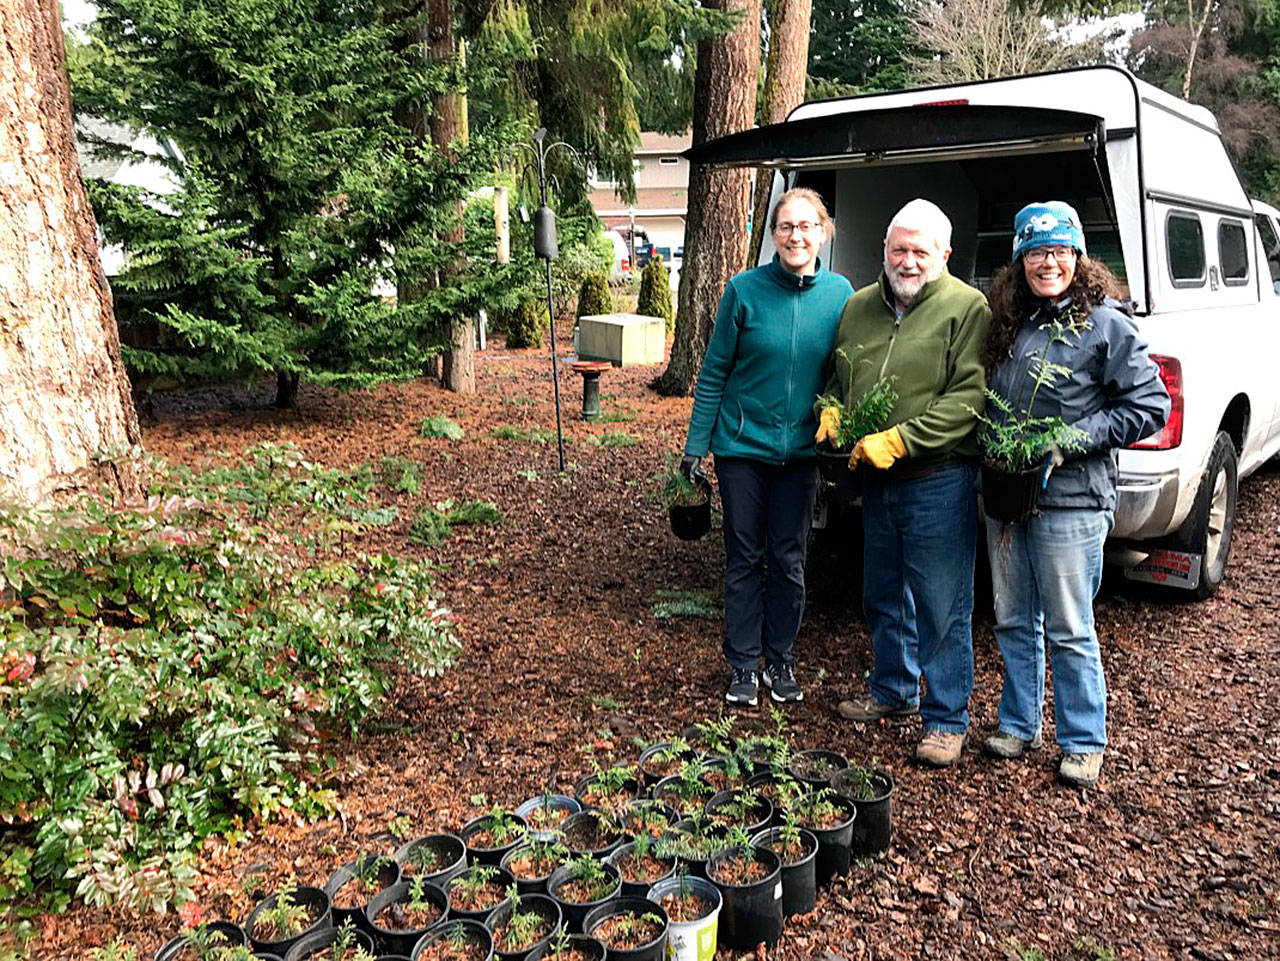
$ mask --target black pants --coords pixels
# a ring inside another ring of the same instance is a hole
[[[758,670],[762,654],[770,665],[794,664],[793,647],[801,623],[805,598],[804,571],[807,543],[818,482],[816,460],[797,461],[778,466],[748,459],[716,457],[715,466],[724,515],[723,530],[726,554],[724,595],[725,617],[723,653],[733,669]]]

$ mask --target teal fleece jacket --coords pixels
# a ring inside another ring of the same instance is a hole
[[[720,302],[711,338],[698,380],[685,449],[686,455],[741,457],[774,464],[815,456],[813,436],[817,428],[812,404],[824,384],[824,366],[833,347],[842,308],[853,290],[848,280],[819,266],[815,274],[802,277],[783,269],[775,255],[773,262],[731,277]]]

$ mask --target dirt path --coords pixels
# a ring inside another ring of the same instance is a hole
[[[644,387],[655,368],[608,372],[602,383],[608,423],[584,424],[575,417],[581,386],[564,371],[568,472],[557,476],[554,443],[491,439],[486,432],[503,425],[526,431],[554,426],[546,357],[529,352],[488,351],[480,356],[478,397],[460,398],[418,383],[347,396],[304,390],[300,414],[268,410],[269,391],[195,394],[160,399],[144,436],[151,451],[194,465],[263,440],[291,440],[326,466],[351,466],[393,454],[424,462],[427,480],[421,495],[401,498],[400,522],[369,537],[362,547],[428,555],[438,562],[445,601],[461,615],[467,650],[458,668],[436,682],[406,684],[371,734],[355,745],[332,744],[338,762],[327,780],[338,790],[345,817],[318,824],[256,826],[235,844],[208,843],[198,893],[208,909],[242,919],[256,883],[239,883],[251,869],[318,883],[363,845],[379,843],[396,814],[408,814],[420,830],[459,827],[486,800],[514,804],[550,783],[566,790],[587,768],[582,745],[632,760],[637,738],[650,742],[719,711],[723,683],[718,620],[655,618],[659,590],[718,589],[723,561],[715,536],[688,545],[670,537],[654,488],[663,457],[681,446],[690,401],[657,398]],[[853,574],[830,544],[812,558],[810,608],[799,644],[799,672],[807,699],[787,712],[788,728],[800,745],[832,747],[859,761],[877,757],[897,778],[894,843],[886,858],[856,868],[821,898],[816,913],[793,921],[772,957],[787,959],[1193,958],[1240,959],[1280,957],[1280,865],[1275,837],[1280,820],[1280,728],[1274,706],[1279,666],[1280,471],[1270,466],[1243,487],[1228,583],[1204,605],[1168,605],[1109,587],[1097,605],[1110,691],[1110,744],[1101,788],[1087,795],[1056,786],[1053,744],[1024,763],[996,764],[969,750],[956,770],[929,773],[910,764],[919,722],[860,727],[834,718],[834,702],[860,684],[870,656]],[[137,920],[80,908],[47,924],[35,957],[73,957],[120,931],[150,952],[178,926],[172,918]],[[418,504],[465,496],[495,501],[510,519],[503,527],[468,529],[428,552],[405,546],[407,519]],[[981,735],[994,725],[1000,662],[987,618],[975,630],[974,732]],[[467,429],[462,441],[423,441],[417,424],[434,413],[447,413]],[[630,435],[633,446],[608,446],[610,433]],[[769,722],[764,705],[743,721]]]

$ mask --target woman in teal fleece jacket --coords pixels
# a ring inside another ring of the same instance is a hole
[[[729,703],[756,705],[761,658],[765,659],[764,680],[776,701],[799,701],[803,696],[794,676],[793,646],[803,614],[805,552],[818,480],[813,436],[817,425],[812,406],[824,383],[825,365],[833,346],[841,311],[853,288],[846,279],[821,267],[817,252],[832,233],[831,219],[817,192],[798,187],[782,195],[769,222],[777,252],[772,262],[732,277],[724,292],[695,392],[682,469],[690,477],[699,472],[701,458],[712,452],[724,511],[723,529],[726,552],[724,654],[733,674],[725,697]]]

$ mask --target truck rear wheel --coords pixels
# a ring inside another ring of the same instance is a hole
[[[1231,437],[1224,431],[1218,431],[1191,511],[1173,540],[1175,548],[1201,556],[1198,586],[1189,592],[1196,601],[1206,599],[1217,591],[1224,577],[1231,545],[1238,490],[1238,471],[1236,450]],[[1187,598],[1188,592],[1176,591],[1178,597]]]

